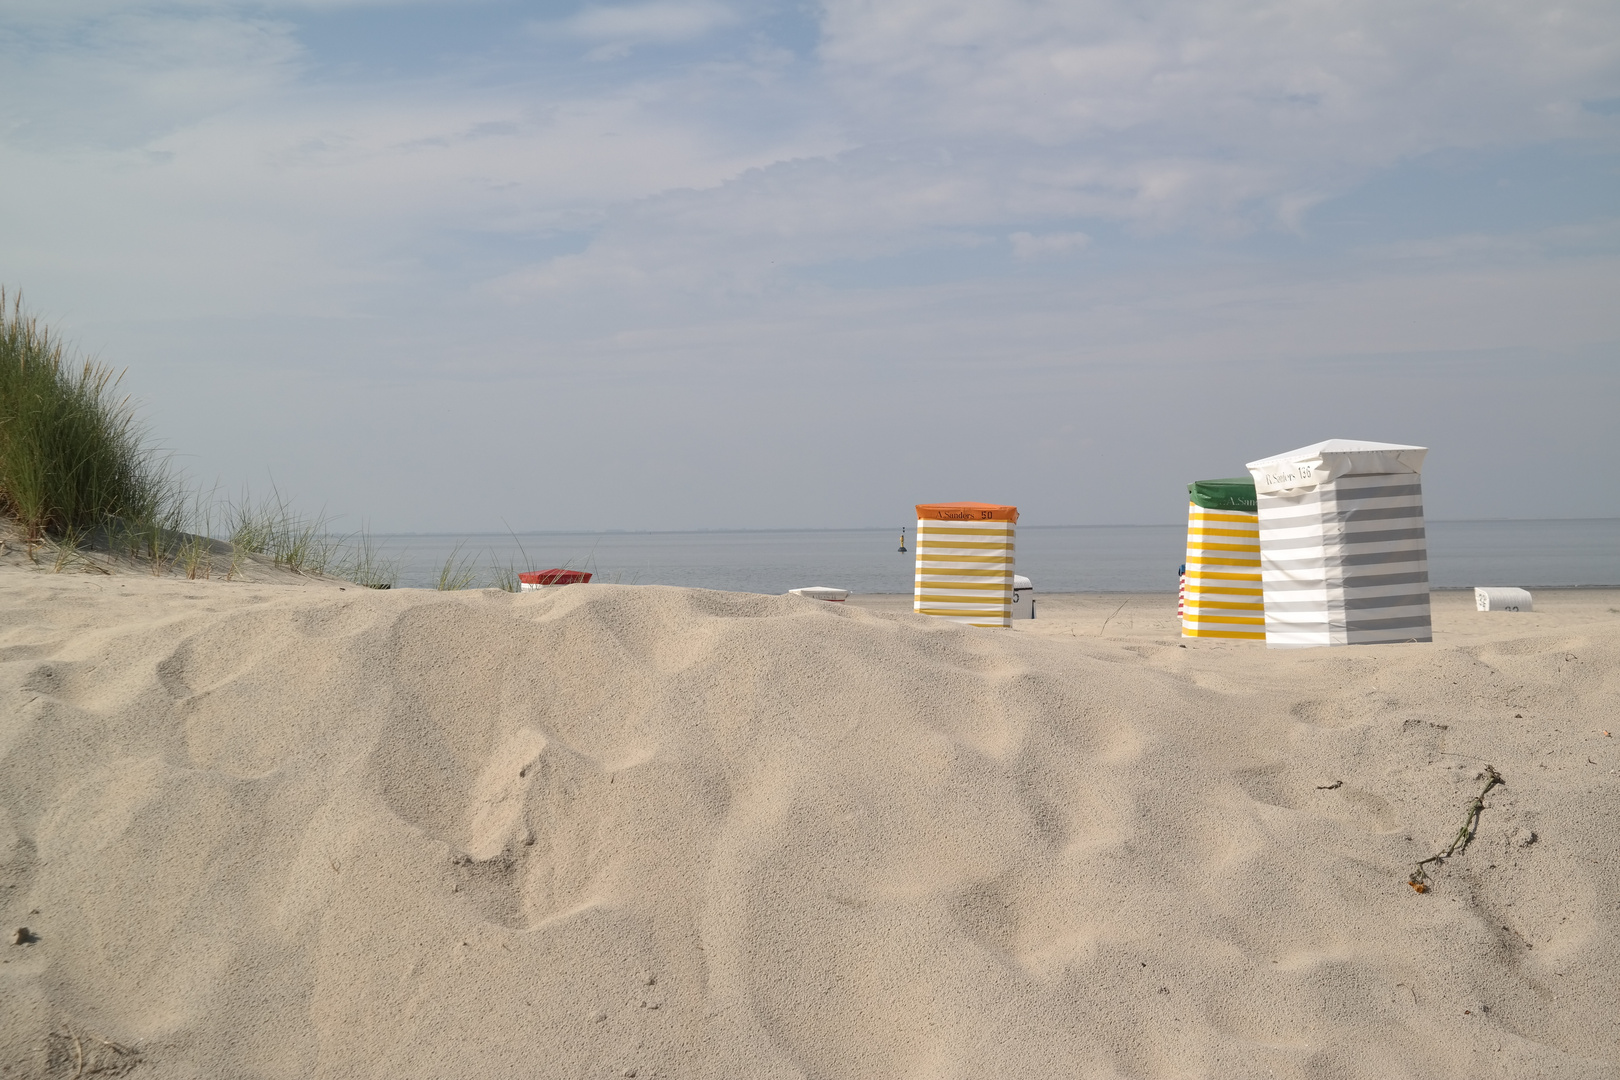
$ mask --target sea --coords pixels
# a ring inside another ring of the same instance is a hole
[[[509,571],[558,567],[590,571],[597,582],[667,585],[770,594],[820,584],[862,593],[910,594],[914,552],[901,552],[899,527],[827,530],[751,530],[680,532],[545,532],[458,535],[436,534],[374,534],[372,541],[398,568],[396,587],[436,587],[446,567],[467,569],[473,586],[494,583],[499,567]],[[1620,586],[1620,519],[1428,521],[1427,528],[1431,585],[1436,588],[1468,588],[1478,585],[1537,587]],[[1016,538],[1016,572],[1029,578],[1037,592],[1175,592],[1185,547],[1185,523],[1129,526],[1018,526]]]

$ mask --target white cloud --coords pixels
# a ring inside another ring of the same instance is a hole
[[[7,143],[43,147],[130,147],[293,86],[302,52],[290,24],[258,19],[117,12],[73,25],[13,26],[10,34],[0,33],[0,135]]]
[[[839,117],[854,147],[834,157],[771,164],[702,190],[672,192],[608,211],[593,251],[536,271],[531,280],[557,283],[561,269],[590,276],[592,266],[687,281],[707,268],[716,284],[757,278],[761,267],[868,258],[963,244],[965,232],[1004,238],[1010,221],[1029,227],[1031,239],[1012,243],[1025,260],[1074,243],[1037,240],[1090,218],[1158,235],[1190,231],[1209,239],[1272,227],[1303,235],[1315,208],[1391,164],[1440,150],[1523,146],[1570,139],[1620,149],[1613,125],[1579,105],[1620,87],[1620,8],[1594,0],[1562,4],[1555,12],[1512,6],[1355,0],[1323,8],[1226,0],[1159,4],[1149,13],[1115,0],[1040,2],[1033,0],[834,0],[825,7],[819,73],[826,115]]]
[[[523,82],[490,85],[455,69],[405,83],[312,79],[293,25],[215,16],[184,18],[166,13],[122,13],[72,26],[0,37],[0,163],[8,197],[0,212],[10,264],[4,271],[26,281],[67,280],[122,310],[243,315],[275,310],[330,314],[367,306],[379,291],[433,280],[425,265],[442,234],[521,237],[596,228],[611,209],[667,191],[713,188],[753,167],[837,148],[835,138],[802,122],[736,130],[683,105],[683,97],[726,94],[726,80],[745,80],[759,103],[775,96],[768,67],[668,73],[561,93]]]
[[[1186,223],[1208,213],[1230,213],[1235,201],[1268,201],[1286,216],[1312,193],[1343,188],[1370,170],[1436,149],[1512,145],[1558,138],[1616,139],[1579,103],[1611,94],[1620,83],[1620,8],[1606,0],[1571,0],[1551,7],[1497,3],[1354,0],[1324,6],[1249,0],[1182,0],[1145,7],[1118,0],[829,0],[822,52],[830,82],[845,102],[856,138],[872,143],[918,139],[1040,148],[1075,172],[1139,177],[1114,204],[1116,214]],[[1075,186],[1108,198],[1110,188],[1078,177]],[[1152,163],[1171,159],[1182,164],[1173,175]],[[1234,174],[1252,178],[1234,188]]]
[[[647,3],[612,5],[591,5],[558,24],[537,24],[535,29],[542,33],[554,27],[571,36],[590,41],[614,43],[666,43],[690,41],[739,22],[739,16],[731,7],[708,0],[654,0]]]
[[[1031,260],[1064,256],[1083,249],[1090,244],[1090,237],[1082,232],[1053,233],[1036,235],[1023,231],[1012,233],[1008,238],[1016,257],[1022,260]]]
[[[1620,7],[1592,0],[1536,9],[1504,4],[1354,0],[1327,6],[1181,0],[1147,10],[1117,0],[829,0],[814,64],[741,53],[580,81],[489,80],[475,63],[402,82],[341,81],[309,71],[295,23],[230,12],[231,4],[117,9],[43,30],[31,22],[0,47],[0,155],[62,152],[73,159],[77,187],[102,190],[101,202],[153,197],[148,217],[210,206],[226,218],[315,221],[355,252],[432,226],[514,233],[600,226],[595,258],[656,276],[662,264],[725,282],[767,266],[869,258],[1005,237],[1014,223],[1032,239],[1013,243],[1021,258],[1055,250],[1043,239],[1090,218],[1157,234],[1188,230],[1215,237],[1260,227],[1308,231],[1311,208],[1393,161],[1443,148],[1574,138],[1614,145],[1616,126],[1579,104],[1620,90]],[[693,40],[744,20],[742,9],[708,0],[589,6],[546,30],[611,51],[641,42]],[[140,170],[167,163],[147,184]]]

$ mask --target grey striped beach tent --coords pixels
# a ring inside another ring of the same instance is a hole
[[[1247,464],[1256,485],[1266,641],[1269,648],[1432,641],[1421,473],[1426,447],[1334,439]]]

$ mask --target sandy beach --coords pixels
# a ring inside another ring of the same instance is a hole
[[[541,593],[372,591],[331,581],[204,581],[44,572],[11,555],[0,568],[0,1076],[693,1078],[1620,1077],[1620,590],[1541,591],[1532,614],[1478,614],[1468,593],[1434,594],[1434,644],[1293,650],[1178,638],[1173,596],[1048,596],[1010,630],[975,630],[911,615],[909,597],[854,597],[849,604],[659,587],[587,585]],[[1414,866],[1452,841],[1490,765],[1507,781],[1488,795],[1471,845],[1410,888]]]

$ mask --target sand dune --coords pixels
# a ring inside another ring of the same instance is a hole
[[[1172,598],[1138,599],[1104,623],[1114,598],[1046,598],[1038,621],[1007,631],[972,630],[866,605],[652,587],[578,586],[543,594],[448,594],[63,575],[0,567],[0,929],[0,1075],[206,1077],[1607,1077],[1620,1075],[1620,737],[1620,593],[1542,593],[1534,615],[1475,615],[1458,595],[1437,598],[1435,644],[1285,652],[1175,638]],[[1472,846],[1418,896],[1405,876],[1455,832],[1487,761],[1503,772]]]

